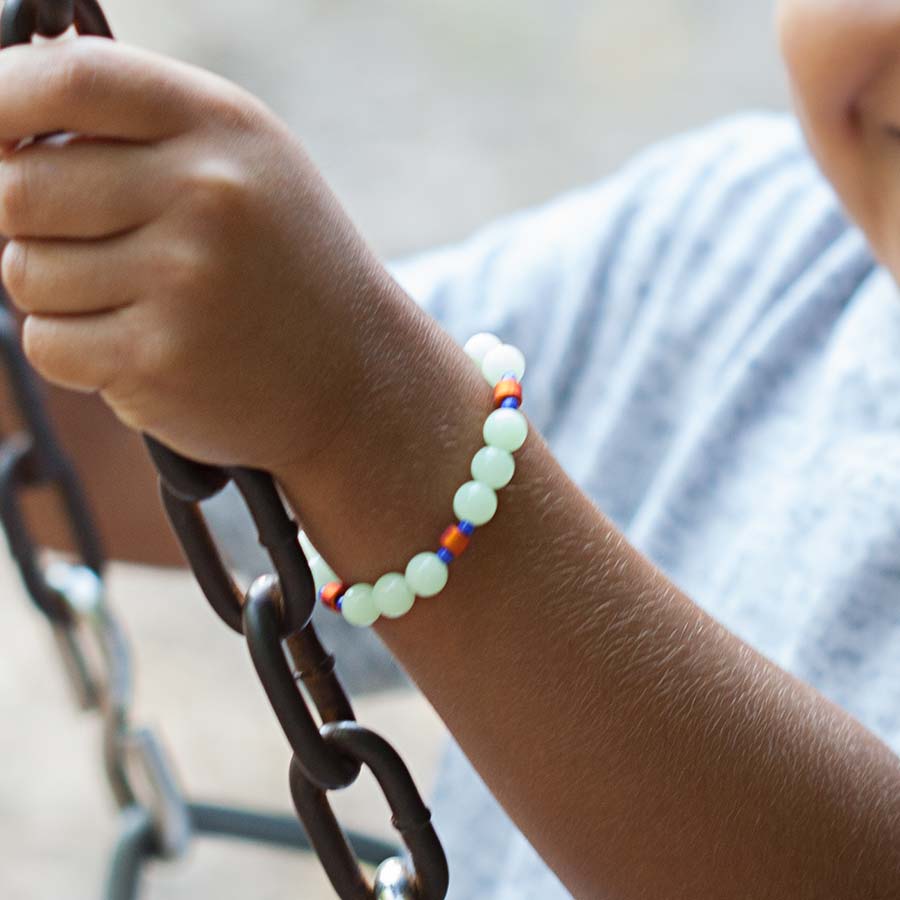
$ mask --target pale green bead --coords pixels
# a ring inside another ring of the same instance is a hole
[[[307,560],[312,573],[316,591],[317,592],[325,585],[331,582],[340,580],[325,560],[320,555],[316,555]]]
[[[501,341],[497,336],[487,332],[482,332],[472,336],[464,345],[464,352],[481,368],[483,360],[488,351],[501,345]]]
[[[405,571],[405,577],[409,586],[415,594],[421,597],[431,597],[440,592],[446,585],[449,574],[446,564],[434,552],[422,552],[413,557],[409,562]]]
[[[502,344],[491,349],[485,354],[481,365],[484,376],[493,387],[508,373],[513,373],[517,380],[521,381],[525,371],[525,358],[521,351],[512,345]]]
[[[372,585],[364,583],[358,583],[351,586],[344,594],[341,601],[341,612],[345,620],[354,626],[365,627],[372,625],[379,618],[379,611],[374,602]]]
[[[514,475],[515,467],[515,460],[509,451],[493,446],[487,446],[480,449],[472,459],[471,472],[473,479],[483,483],[496,490],[501,489],[508,485]]]
[[[376,582],[373,588],[373,596],[375,604],[381,614],[389,618],[397,618],[407,613],[413,606],[415,599],[415,595],[404,576],[399,573],[389,573],[380,577]]]
[[[315,556],[319,555],[317,550],[313,546],[310,541],[305,532],[301,530],[298,535],[298,539],[304,554],[308,560]]]
[[[512,452],[518,450],[524,443],[527,437],[528,427],[526,418],[518,409],[506,408],[500,408],[493,411],[486,419],[483,429],[483,436],[486,444]]]
[[[497,496],[493,489],[480,481],[469,481],[461,486],[454,495],[453,506],[454,514],[461,520],[467,520],[477,527],[485,524],[492,519],[496,512],[498,504]]]

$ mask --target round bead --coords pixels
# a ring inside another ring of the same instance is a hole
[[[372,585],[362,583],[358,583],[351,586],[342,596],[341,612],[345,620],[351,624],[360,627],[366,627],[371,625],[379,618],[379,611],[374,602]]]
[[[521,380],[525,371],[525,357],[519,349],[509,344],[502,344],[489,350],[484,356],[481,365],[484,376],[493,387],[508,374],[513,374],[517,380]]]
[[[308,559],[308,564],[312,573],[316,591],[318,592],[321,587],[329,583],[339,581],[338,577],[323,558],[317,554]]]
[[[298,539],[304,554],[308,559],[318,555],[318,551],[314,548],[304,530],[300,530],[298,534]]]
[[[512,452],[518,450],[524,443],[527,436],[528,427],[526,417],[518,410],[502,408],[493,411],[486,419],[483,429],[483,436],[486,444],[495,447]]]
[[[509,451],[495,446],[487,446],[480,449],[474,456],[471,463],[471,473],[474,480],[484,483],[496,491],[508,485],[514,475],[515,463],[513,456]]]
[[[454,513],[458,518],[467,520],[478,526],[485,524],[492,519],[496,512],[498,503],[496,494],[492,488],[480,481],[469,481],[462,485],[457,491],[454,497],[453,504]]]
[[[469,357],[481,368],[484,357],[490,350],[503,344],[498,337],[490,333],[482,332],[472,336],[464,346],[464,350]]]
[[[446,564],[433,552],[422,552],[413,557],[408,564],[405,571],[405,577],[409,586],[417,596],[430,597],[440,592],[446,585],[449,574]]]
[[[389,618],[397,618],[409,612],[415,602],[415,595],[402,574],[394,572],[383,575],[375,583],[373,589],[373,597],[376,607],[381,614]]]

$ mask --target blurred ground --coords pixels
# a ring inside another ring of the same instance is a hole
[[[599,177],[647,142],[742,108],[787,104],[767,4],[739,4],[729,0],[646,0],[642,3],[442,0],[301,0],[237,4],[228,0],[139,4],[110,0],[105,9],[119,37],[213,69],[263,97],[300,134],[364,232],[380,252],[393,256],[462,236],[490,218]],[[2,900],[91,900],[96,897],[115,823],[100,775],[96,724],[73,711],[54,656],[54,646],[4,563],[0,570],[0,893]],[[287,749],[240,643],[216,621],[186,576],[118,566],[112,574],[112,599],[126,619],[138,660],[139,718],[161,727],[187,787],[199,798],[288,810]],[[202,843],[183,864],[156,870],[148,881],[147,900],[325,898],[332,896],[315,864],[287,853],[229,844]],[[400,750],[424,790],[433,778],[443,728],[431,710],[411,691],[367,693],[357,704],[358,717],[386,735]],[[337,798],[345,822],[389,834],[387,810],[368,782]]]

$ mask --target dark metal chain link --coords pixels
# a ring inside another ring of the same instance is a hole
[[[103,578],[104,556],[91,513],[71,464],[57,441],[45,409],[41,387],[23,355],[15,323],[0,288],[0,362],[21,421],[20,431],[0,435],[0,524],[31,599],[51,625],[62,662],[81,709],[100,713],[103,723],[103,762],[111,792],[120,810],[120,835],[115,847],[104,892],[104,900],[133,900],[138,894],[142,869],[149,860],[181,857],[193,835],[214,835],[309,850],[309,837],[294,817],[187,802],[160,741],[149,729],[131,725],[132,662],[124,630],[106,601]],[[77,548],[74,558],[48,560],[29,532],[21,502],[27,492],[40,487],[54,487],[62,497],[65,519]],[[375,865],[397,853],[394,844],[349,831],[348,840],[358,858]],[[316,671],[328,670],[328,657],[325,653]]]
[[[131,724],[132,680],[131,658],[124,631],[106,600],[103,573],[105,557],[92,516],[74,469],[57,441],[44,406],[42,391],[21,350],[16,322],[6,307],[0,307],[0,355],[13,401],[22,420],[20,430],[4,435],[0,444],[0,519],[13,557],[31,599],[51,624],[65,669],[81,709],[100,712],[103,720],[103,759],[109,785],[119,808],[144,807],[153,826],[154,854],[169,857],[181,855],[190,833],[189,811],[160,741],[151,730]],[[76,548],[74,558],[48,560],[28,529],[22,502],[27,493],[40,487],[53,489],[60,497],[65,520]]]
[[[311,622],[315,599],[313,579],[298,541],[299,527],[286,508],[270,475],[257,469],[215,467],[188,460],[146,435],[145,442],[159,474],[163,506],[209,604],[229,627],[245,636],[254,666],[293,751],[289,778],[293,802],[311,843],[340,899],[350,900],[444,900],[449,880],[446,858],[426,808],[403,761],[386,740],[356,722],[352,708],[334,670],[334,658],[322,646]],[[154,844],[173,854],[182,848],[192,826],[212,821],[236,834],[235,817],[203,815],[184,801],[157,742],[145,731],[132,730],[127,722],[130,676],[122,633],[102,599],[103,552],[76,475],[54,437],[37,385],[20,349],[15,322],[5,309],[0,316],[0,351],[25,428],[0,444],[0,519],[29,594],[54,627],[85,705],[102,704],[106,714],[107,769],[115,795],[129,816],[113,869],[112,882],[130,885],[140,860]],[[389,851],[384,844],[346,836],[332,813],[326,792],[351,786],[364,764],[372,771],[392,811],[392,823],[406,845],[407,855],[383,861],[371,886],[359,866],[358,852]],[[276,574],[257,579],[244,595],[224,563],[199,505],[233,483],[245,501]],[[96,0],[7,0],[0,18],[0,46],[30,42],[34,34],[55,38],[73,25],[79,33],[113,37]],[[59,491],[80,558],[79,564],[48,571],[26,526],[19,499],[21,490],[47,484]],[[106,684],[96,684],[78,634],[87,621],[107,663]],[[150,803],[139,803],[130,785],[131,757],[136,757],[155,791]],[[246,814],[244,835],[262,833],[276,820]],[[306,690],[322,724],[318,726],[299,686]],[[109,898],[131,896],[110,890]],[[274,831],[285,837],[283,821]]]

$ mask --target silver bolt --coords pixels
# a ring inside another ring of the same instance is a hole
[[[373,892],[374,900],[416,900],[417,896],[415,885],[415,873],[411,866],[406,860],[397,857],[393,857],[382,862],[376,871],[374,878]]]

